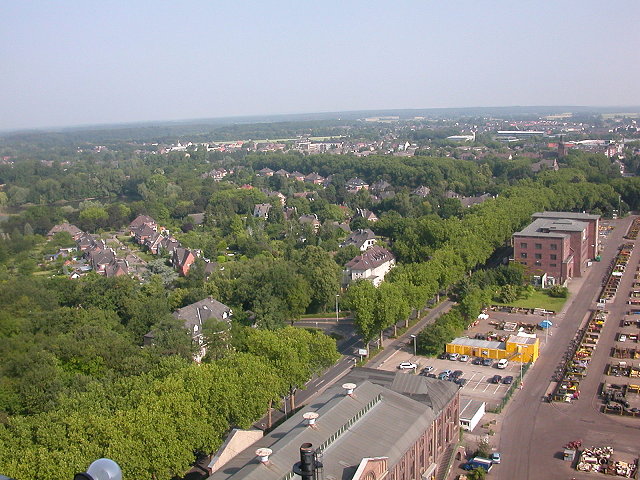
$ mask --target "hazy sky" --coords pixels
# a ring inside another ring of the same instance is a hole
[[[188,1],[0,0],[0,129],[229,116],[393,108],[536,105],[640,105],[640,0],[508,0],[396,0]]]

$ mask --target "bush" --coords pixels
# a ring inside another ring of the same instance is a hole
[[[548,289],[548,292],[549,296],[556,298],[567,298],[569,293],[568,288],[560,285],[554,285]]]

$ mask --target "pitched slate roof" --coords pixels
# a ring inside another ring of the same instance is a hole
[[[199,327],[197,331],[200,331],[204,321],[210,318],[214,318],[220,321],[227,321],[232,312],[230,308],[209,296],[201,301],[193,303],[175,311],[173,316],[184,321],[184,326],[193,332],[195,324]]]
[[[340,245],[340,247],[345,247],[350,245],[354,245],[361,249],[367,240],[371,240],[375,239],[375,233],[370,229],[359,229],[350,234]]]
[[[353,396],[346,396],[340,386],[332,387],[316,400],[264,437],[246,449],[212,475],[208,480],[280,480],[291,471],[293,463],[299,460],[300,444],[308,442],[315,448],[322,448],[323,476],[328,479],[350,479],[363,458],[381,456],[388,457],[390,466],[395,465],[424,432],[429,429],[436,415],[430,406],[395,391],[391,388],[365,380],[357,386]],[[267,447],[273,450],[268,464],[262,464],[256,459],[255,450],[261,447]],[[311,428],[304,424],[302,414],[313,410],[319,414],[315,427]]]
[[[130,229],[136,228],[146,224],[149,225],[156,225],[156,224],[155,220],[151,217],[146,215],[140,215],[129,224]]]
[[[364,271],[377,267],[387,262],[394,260],[395,256],[388,250],[377,245],[375,245],[361,255],[355,257],[347,263],[345,267],[349,270]]]
[[[75,239],[83,235],[83,231],[74,225],[64,222],[66,223],[58,224],[51,228],[47,235],[52,236],[60,232],[67,232]]]

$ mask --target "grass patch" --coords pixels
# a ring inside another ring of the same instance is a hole
[[[535,308],[543,308],[550,311],[558,312],[561,310],[568,298],[557,298],[549,296],[545,290],[536,290],[526,298],[520,298],[516,301],[507,303],[493,302],[495,305],[534,309]]]

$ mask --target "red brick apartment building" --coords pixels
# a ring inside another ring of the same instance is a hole
[[[533,222],[512,237],[514,252],[513,260],[526,266],[528,273],[538,278],[543,285],[563,284],[569,279],[575,277],[581,277],[587,267],[589,261],[597,257],[598,247],[598,230],[599,216],[583,213],[561,212],[543,212],[532,215]]]

